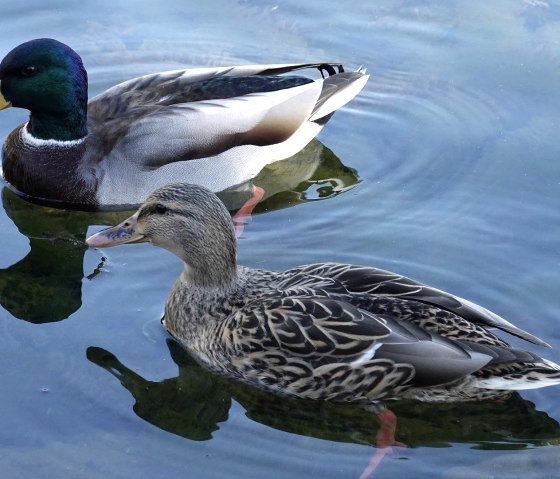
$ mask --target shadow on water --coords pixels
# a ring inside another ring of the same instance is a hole
[[[83,276],[83,257],[87,248],[84,242],[89,225],[112,225],[121,221],[131,214],[133,210],[96,212],[70,211],[32,203],[21,198],[5,186],[2,191],[2,203],[7,215],[17,227],[20,233],[29,238],[30,252],[15,264],[0,270],[0,304],[16,318],[35,323],[62,321],[81,307],[81,291]],[[350,188],[359,181],[356,171],[342,164],[338,156],[315,139],[297,155],[264,168],[252,181],[227,190],[219,194],[230,211],[237,211],[251,195],[255,185],[265,189],[265,196],[254,212],[261,213],[294,206],[300,203],[324,199],[334,196]],[[96,274],[94,271],[85,273],[86,277]]]
[[[198,365],[175,340],[168,339],[167,344],[172,358],[179,368],[178,376],[158,382],[148,381],[120,362],[112,353],[97,347],[88,347],[87,358],[116,377],[135,399],[134,410],[138,416],[161,429],[195,441],[210,440],[214,432],[227,420],[232,401],[241,404],[249,419],[282,431],[332,441],[374,445],[379,424],[376,415],[356,406],[314,402],[282,397],[215,374]],[[473,403],[423,403],[416,401],[397,401],[387,404],[399,417],[396,439],[410,447],[447,447],[456,442],[469,443],[480,449],[511,450],[560,443],[560,424],[544,412],[536,410],[535,405],[514,392],[507,400]]]

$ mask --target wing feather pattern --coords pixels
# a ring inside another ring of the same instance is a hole
[[[430,333],[416,325],[373,314],[342,301],[326,297],[288,297],[262,299],[238,311],[229,319],[225,328],[226,342],[237,356],[236,363],[239,367],[252,371],[259,370],[259,378],[264,374],[275,374],[276,364],[280,365],[277,372],[286,381],[285,362],[291,363],[289,383],[297,383],[301,377],[322,382],[325,371],[338,372],[362,378],[365,370],[380,368],[382,364],[390,364],[389,370],[409,371],[400,379],[414,386],[428,386],[446,383],[463,377],[479,369],[493,359],[491,355],[485,354],[483,348],[477,351],[436,334]],[[269,373],[258,366],[261,362],[268,365]],[[335,384],[336,374],[329,379]]]
[[[475,324],[488,328],[497,328],[535,344],[548,347],[549,345],[537,337],[515,326],[506,320],[482,307],[462,298],[428,286],[401,275],[375,268],[333,263],[325,263],[304,266],[298,269],[304,273],[328,277],[340,281],[350,294],[375,295],[396,297],[433,305],[456,314]]]
[[[104,157],[112,154],[116,158],[127,158],[150,171],[170,163],[216,156],[243,145],[266,146],[282,144],[301,129],[304,124],[326,117],[352,99],[364,86],[368,76],[360,72],[336,72],[332,64],[257,65],[170,71],[136,78],[117,85],[92,99],[88,105],[88,127],[92,142],[97,141]],[[307,68],[325,69],[334,75],[316,81],[300,76],[271,76]],[[165,150],[156,142],[145,138],[161,137],[165,139]]]

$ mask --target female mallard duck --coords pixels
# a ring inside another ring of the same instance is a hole
[[[219,191],[252,178],[268,163],[289,157],[301,150],[321,129],[335,111],[353,98],[364,86],[368,77],[363,71],[344,72],[341,65],[326,64],[256,65],[171,71],[139,77],[120,84],[87,101],[87,75],[79,55],[63,43],[50,39],[36,39],[16,47],[0,62],[0,109],[10,106],[25,108],[31,112],[29,121],[18,127],[8,136],[3,149],[3,172],[5,179],[24,195],[89,208],[114,205],[139,204],[153,189],[175,181],[188,181]],[[330,75],[317,81],[299,76],[278,76],[304,68],[315,68]]]
[[[535,388],[560,383],[560,366],[529,352],[514,348],[488,330],[497,328],[539,345],[545,343],[478,305],[399,275],[374,268],[344,264],[324,263],[301,266],[281,273],[236,266],[236,243],[230,214],[216,196],[201,186],[174,183],[152,193],[135,214],[119,225],[94,234],[87,241],[89,246],[103,247],[146,241],[170,250],[185,262],[185,269],[173,287],[166,304],[164,325],[200,362],[213,369],[261,387],[297,397],[342,402],[366,403],[384,398],[405,397],[429,400],[465,400],[486,398],[503,394],[503,390]]]

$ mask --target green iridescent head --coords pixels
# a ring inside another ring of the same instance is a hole
[[[36,39],[22,44],[12,50],[0,63],[0,105],[4,99],[4,106],[24,108],[32,112],[28,126],[29,133],[40,139],[71,140],[82,138],[87,134],[87,75],[79,55],[66,45],[53,39]]]

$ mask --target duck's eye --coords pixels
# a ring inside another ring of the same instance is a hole
[[[36,67],[30,65],[23,68],[22,67],[21,74],[24,76],[33,76],[37,71]]]
[[[168,210],[168,208],[163,205],[158,203],[158,204],[155,205],[154,209],[155,213],[160,214],[165,214]]]

